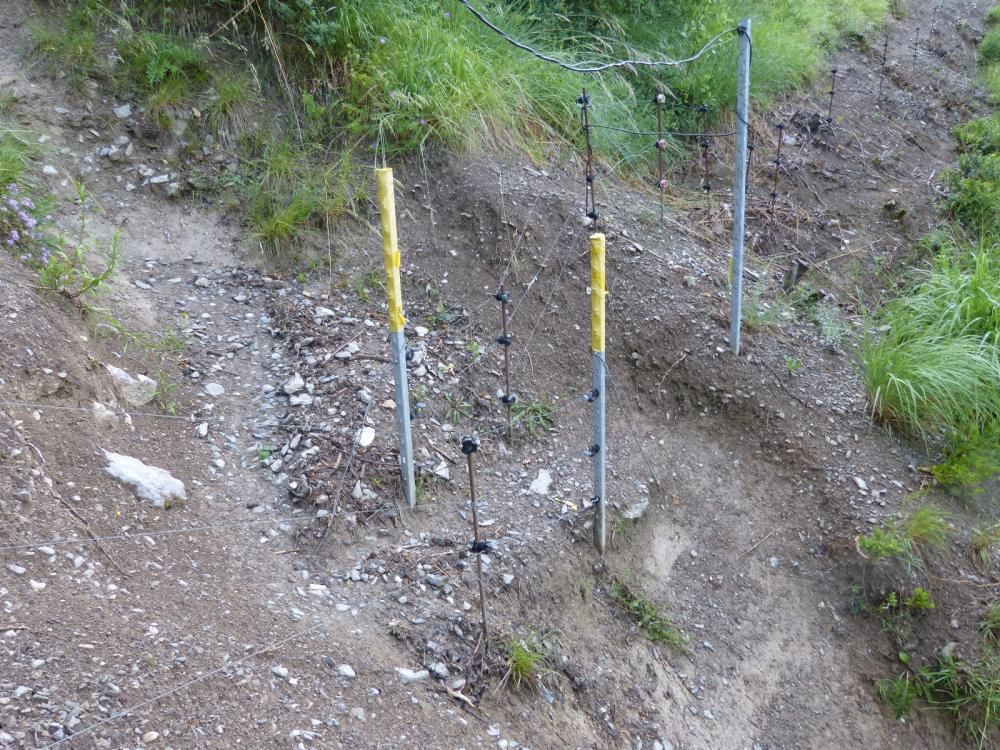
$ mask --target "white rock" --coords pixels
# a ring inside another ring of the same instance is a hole
[[[132,114],[132,109],[130,104],[127,103],[114,108],[114,113],[117,117],[121,119],[125,119],[129,118]]]
[[[51,165],[47,164],[43,166],[43,173],[47,175],[53,176],[58,175],[59,172],[57,168]]]
[[[363,450],[369,448],[374,442],[376,435],[375,429],[369,426],[365,426],[356,434],[356,440],[359,448]]]
[[[196,428],[196,432],[197,436],[201,438],[205,438],[208,434],[209,426],[207,422],[203,422],[198,424]]]
[[[415,671],[407,668],[396,668],[397,675],[402,683],[405,684],[427,680],[430,673],[426,670]]]
[[[338,673],[342,676],[348,678],[352,678],[356,677],[356,672],[350,665],[346,664],[341,664],[338,668]]]
[[[31,579],[29,583],[31,587],[35,592],[40,591],[45,588],[46,584],[45,582],[42,582]]]
[[[356,396],[358,400],[367,405],[371,404],[373,399],[371,393],[366,389],[362,388],[356,392]]]
[[[217,397],[222,395],[225,393],[225,389],[220,383],[205,383],[204,390],[207,395],[211,397]]]
[[[334,317],[336,314],[334,311],[328,308],[320,306],[317,306],[314,310],[314,318],[319,319],[330,317]]]
[[[210,284],[209,280],[203,276],[197,278],[194,282],[195,286],[203,288],[208,287]]]
[[[867,483],[862,478],[858,477],[854,477],[854,481],[858,489],[862,491],[867,491],[868,487]]]
[[[160,735],[155,731],[148,731],[143,734],[142,738],[143,742],[148,743],[152,742],[158,739]]]
[[[109,464],[104,468],[108,474],[131,487],[138,498],[149,502],[155,506],[162,508],[171,500],[187,500],[184,484],[162,468],[148,465],[133,457],[111,452],[105,450],[104,455]]]
[[[105,365],[115,385],[116,389],[126,402],[134,406],[141,406],[149,403],[155,396],[158,389],[158,383],[152,379],[140,374],[134,377],[125,371],[112,365]]]
[[[95,420],[99,425],[108,426],[117,422],[117,417],[115,413],[99,402],[92,402],[92,414]]]
[[[450,469],[445,461],[441,461],[433,470],[434,475],[445,480],[450,480]]]
[[[299,393],[290,397],[289,402],[290,406],[308,406],[312,404],[314,400],[313,396],[307,393]]]
[[[26,568],[22,567],[22,566],[11,563],[6,566],[7,570],[8,570],[16,575],[22,575],[26,572]]]
[[[282,390],[288,395],[292,395],[304,389],[306,384],[304,380],[300,374],[296,373],[282,384]]]
[[[540,469],[537,476],[532,482],[529,488],[529,490],[533,493],[541,495],[548,495],[552,480],[550,472],[545,469]]]
[[[289,675],[288,669],[280,665],[276,665],[271,668],[272,673],[278,677],[282,679],[287,679]]]
[[[417,325],[413,327],[415,332],[418,337],[425,337],[429,333],[429,329],[423,326]]]

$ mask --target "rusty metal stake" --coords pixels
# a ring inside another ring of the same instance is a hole
[[[476,555],[477,574],[480,604],[482,639],[485,653],[488,649],[488,635],[484,578],[481,555],[489,547],[486,543],[480,540],[478,513],[475,483],[473,454],[478,451],[478,441],[473,436],[465,436],[461,440],[462,450],[467,458],[470,492],[470,502],[474,537],[471,552]]]
[[[831,71],[831,84],[829,92],[829,101],[827,121],[828,128],[832,132],[833,128],[832,119],[832,112],[834,103],[836,76],[837,78],[837,69],[833,68]]]
[[[886,70],[888,45],[889,41],[888,29],[885,26],[884,31],[884,40],[879,83],[877,98],[877,103],[881,103],[882,101],[884,79]]]
[[[781,150],[783,139],[783,131],[785,126],[782,122],[777,124],[778,136],[778,141],[776,153],[776,157],[774,161],[773,186],[772,186],[770,207],[769,211],[771,224],[773,225],[775,217],[775,208],[778,195],[777,187],[778,187],[780,161],[781,159]]]
[[[508,443],[512,442],[512,407],[517,401],[517,396],[511,392],[510,373],[510,347],[512,343],[512,336],[508,329],[508,305],[510,301],[510,294],[505,290],[505,285],[501,284],[498,291],[494,296],[500,303],[502,335],[495,340],[504,347],[504,368],[505,390],[501,400],[506,407],[507,437]]]
[[[710,165],[709,154],[710,142],[707,135],[708,131],[708,106],[703,104],[698,108],[702,115],[702,139],[701,143],[703,166],[704,173],[703,180],[703,189],[705,193],[710,208],[710,196],[712,188],[710,178]]]

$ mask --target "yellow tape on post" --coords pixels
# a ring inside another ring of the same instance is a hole
[[[597,233],[590,236],[591,282],[592,321],[592,351],[597,352],[605,352],[605,303],[606,293],[605,258],[605,234]]]
[[[394,197],[394,189],[393,172],[391,168],[379,168],[377,172],[377,195],[380,209],[381,229],[383,245],[383,256],[385,268],[389,315],[390,332],[401,332],[405,325],[402,302],[400,276],[400,265],[401,259],[398,243]]]

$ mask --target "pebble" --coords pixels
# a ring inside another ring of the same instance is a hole
[[[356,396],[358,400],[366,405],[371,404],[373,399],[371,393],[366,389],[362,388],[357,391]]]
[[[127,103],[122,105],[118,106],[113,109],[114,114],[120,119],[125,119],[129,118],[132,114],[132,108],[130,104]]]
[[[217,397],[223,395],[225,392],[225,388],[221,384],[215,383],[208,383],[204,386],[204,390],[207,395],[211,397]]]
[[[32,589],[37,592],[43,590],[46,586],[46,582],[37,581],[32,578],[29,582]]]
[[[342,676],[348,678],[352,678],[356,677],[356,672],[350,665],[346,664],[341,664],[338,668],[338,673]]]
[[[7,570],[16,575],[22,575],[27,572],[25,568],[19,565],[13,564],[11,563],[6,566]]]
[[[204,422],[199,424],[196,428],[196,433],[198,437],[203,438],[207,436],[209,428],[208,423]]]
[[[426,670],[415,671],[407,668],[396,668],[397,675],[402,683],[405,684],[427,680],[429,677],[429,672]]]
[[[204,288],[209,286],[210,284],[209,280],[205,276],[200,276],[193,282],[196,287]]]
[[[281,665],[276,665],[271,668],[272,673],[278,677],[282,679],[287,679],[289,675],[289,670]]]
[[[529,489],[532,493],[542,495],[548,495],[552,480],[551,473],[545,469],[540,469],[537,476],[532,482]]]
[[[305,382],[300,374],[296,373],[290,378],[282,384],[282,390],[288,395],[292,395],[299,392],[305,388]]]
[[[366,449],[370,447],[374,442],[376,434],[375,429],[369,426],[365,426],[360,430],[358,432],[356,438],[359,448]]]
[[[960,628],[960,623],[958,619],[956,618],[952,618],[950,622],[950,627],[954,630],[959,630]]]
[[[152,742],[158,739],[160,735],[155,731],[149,731],[144,733],[142,738],[143,742],[148,743]]]
[[[51,165],[47,164],[43,166],[43,173],[47,175],[54,176],[59,174],[58,169]]]

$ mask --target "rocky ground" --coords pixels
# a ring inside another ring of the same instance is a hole
[[[32,8],[17,3],[0,30],[0,86],[17,94],[15,117],[52,146],[43,171],[67,225],[76,215],[69,178],[80,176],[95,198],[90,229],[98,238],[122,230],[122,266],[101,306],[131,329],[155,336],[172,329],[187,343],[164,373],[110,326],[36,289],[28,272],[3,254],[0,394],[0,557],[0,744],[13,747],[650,748],[956,747],[950,727],[939,721],[894,722],[874,700],[871,681],[894,670],[893,647],[875,621],[850,615],[852,588],[863,576],[852,537],[900,510],[908,492],[922,485],[919,453],[871,424],[847,345],[808,319],[748,332],[745,354],[736,360],[726,351],[726,253],[711,214],[669,212],[661,225],[648,195],[608,185],[600,195],[609,238],[610,485],[615,513],[611,548],[603,560],[591,548],[589,432],[589,272],[576,166],[438,156],[396,168],[416,448],[421,470],[420,508],[399,508],[393,394],[379,272],[381,255],[374,219],[342,228],[326,262],[301,281],[257,263],[237,221],[207,200],[185,197],[185,172],[141,134],[141,113],[94,90],[76,97],[26,63],[20,52]],[[779,285],[787,265],[774,248],[787,243],[811,265],[871,236],[890,259],[917,229],[884,219],[883,196],[899,189],[922,217],[935,191],[908,187],[906,142],[918,141],[922,180],[953,160],[946,129],[968,113],[898,116],[899,146],[866,200],[856,202],[845,170],[874,149],[864,103],[873,84],[870,49],[850,48],[836,64],[865,78],[845,87],[834,132],[815,139],[798,132],[778,229],[758,215],[751,227],[761,248],[750,269],[762,283]],[[931,653],[948,640],[971,644],[980,605],[962,586],[987,593],[995,582],[944,556],[935,564],[939,606],[911,651]],[[626,581],[666,608],[690,641],[678,652],[649,643],[610,594],[615,580]],[[973,61],[958,35],[939,67],[890,77],[885,88],[895,103],[955,94],[955,86],[926,87],[927,79],[968,81]],[[506,441],[498,304],[491,296],[502,282],[512,291],[512,382],[523,403],[538,403],[541,425],[520,417]],[[481,442],[475,462],[491,643],[482,644],[465,463],[457,438],[475,432]],[[550,669],[533,690],[504,689],[500,645],[509,637],[535,637],[550,652]],[[135,458],[183,482],[186,499],[143,497],[105,471],[107,451]],[[171,415],[153,404],[139,374],[177,383]],[[909,25],[894,23],[891,46],[902,66]],[[804,97],[775,105],[773,121],[812,106]],[[954,15],[979,28],[981,10],[948,3]],[[851,300],[824,298],[856,330]],[[790,207],[809,215],[808,235]]]

